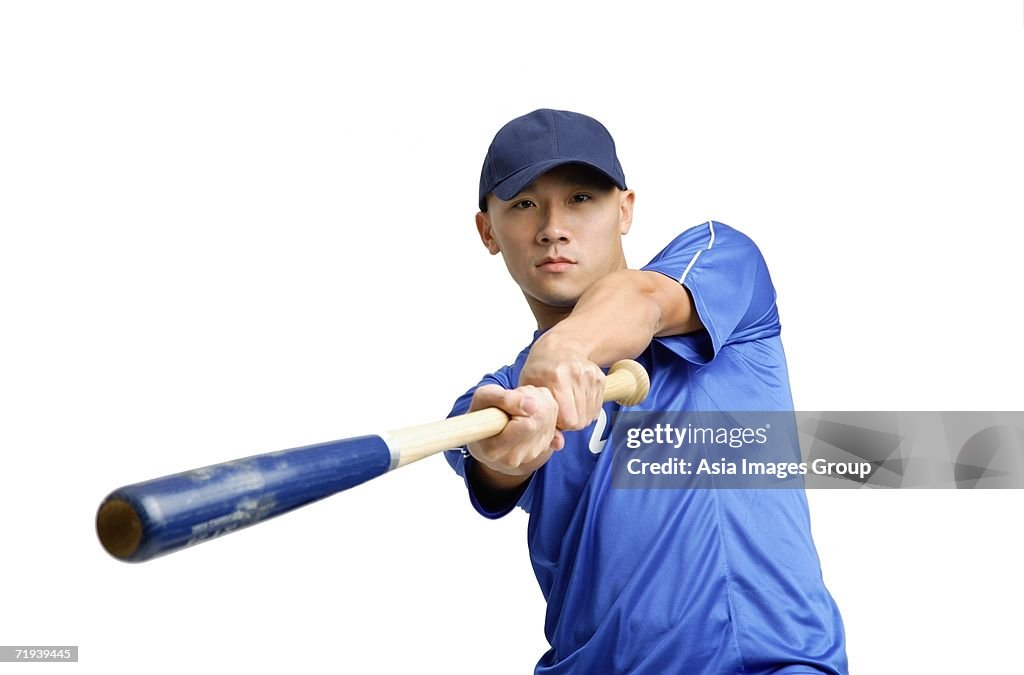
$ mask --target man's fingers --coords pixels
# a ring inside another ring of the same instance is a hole
[[[592,382],[582,381],[575,388],[574,394],[575,398],[577,413],[577,422],[580,429],[585,428],[595,419],[597,414],[596,410],[591,411],[594,388]]]
[[[592,392],[593,397],[591,401],[591,408],[594,412],[594,419],[596,419],[599,415],[604,403],[604,384],[603,380]]]
[[[558,408],[557,428],[564,430],[579,430],[587,427],[597,418],[603,405],[604,375],[597,366],[577,374],[574,378],[555,385],[553,391]]]
[[[577,417],[576,398],[571,389],[569,390],[556,390],[555,394],[555,399],[558,407],[557,420],[556,426],[560,429],[571,430],[577,428]]]
[[[469,411],[473,411],[491,407],[497,407],[512,416],[531,416],[537,412],[539,408],[538,397],[542,395],[535,387],[526,387],[516,390],[507,390],[497,385],[485,385],[478,388],[474,394]]]
[[[520,408],[521,414],[526,416],[534,414],[538,409],[538,402],[532,397],[523,393],[520,398]]]
[[[474,393],[471,402],[469,410],[474,411],[489,407],[499,406],[499,402],[504,398],[505,389],[495,384],[489,384],[478,387]]]

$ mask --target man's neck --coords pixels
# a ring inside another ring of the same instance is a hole
[[[551,328],[570,315],[574,307],[560,307],[548,305],[540,302],[533,298],[526,296],[528,304],[537,322],[537,329],[543,332]]]

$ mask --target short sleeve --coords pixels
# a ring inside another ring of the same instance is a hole
[[[761,252],[749,237],[735,229],[714,220],[684,231],[642,269],[661,273],[681,283],[690,293],[704,329],[691,334],[658,339],[683,358],[697,365],[703,365],[712,360],[725,345],[779,335],[780,326],[776,302],[776,293]]]
[[[467,468],[476,461],[469,453],[467,448],[464,446],[456,449],[445,451],[445,458],[458,475],[462,477],[467,489],[471,503],[478,513],[489,519],[496,519],[508,514],[517,506],[527,509],[527,503],[532,495],[533,476],[524,484],[517,500],[509,503],[507,507],[499,511],[490,511],[482,505],[467,476]],[[481,386],[489,384],[496,384],[506,389],[514,388],[511,379],[511,369],[506,367],[493,374],[487,375],[477,384],[457,399],[448,417],[464,414],[468,411],[474,392]]]

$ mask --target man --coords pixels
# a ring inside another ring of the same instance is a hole
[[[645,410],[792,410],[773,286],[760,253],[747,236],[712,220],[684,232],[642,270],[628,270],[620,241],[631,227],[635,194],[627,188],[611,136],[599,122],[582,114],[544,109],[513,120],[496,133],[481,173],[477,230],[490,254],[500,254],[538,322],[534,341],[509,365],[490,375],[456,402],[452,415],[497,405],[512,417],[502,435],[447,453],[447,459],[465,480],[473,506],[486,517],[499,518],[517,505],[530,513],[528,536],[532,564],[548,605],[545,630],[551,648],[538,662],[535,673],[845,673],[846,659],[841,617],[822,580],[803,490],[624,489],[612,488],[612,448],[604,449],[614,403],[602,405],[603,368],[622,358],[637,358],[652,376]]]

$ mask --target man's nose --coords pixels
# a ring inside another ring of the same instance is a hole
[[[569,242],[571,235],[567,215],[561,210],[556,207],[546,210],[545,217],[538,232],[537,241],[544,245],[548,245],[552,243],[565,243]]]

